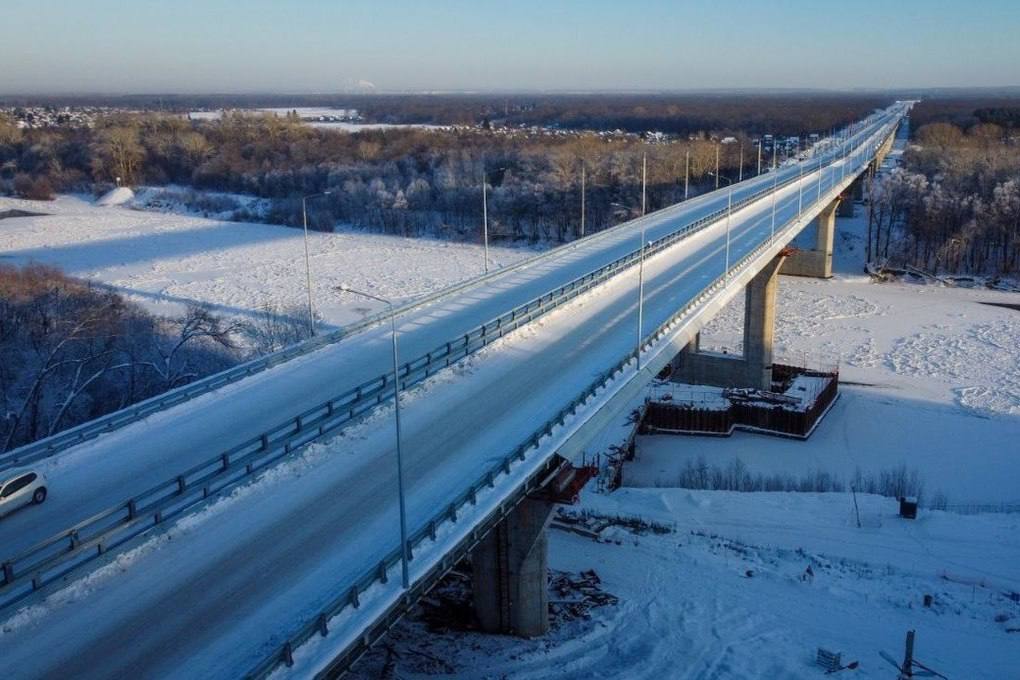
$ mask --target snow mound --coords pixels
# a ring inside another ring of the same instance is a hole
[[[118,187],[105,194],[96,201],[96,205],[101,206],[113,206],[122,205],[135,198],[135,194],[129,187]]]

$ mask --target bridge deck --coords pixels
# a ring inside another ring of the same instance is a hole
[[[321,608],[345,581],[376,564],[398,543],[392,425],[388,407],[313,450],[302,460],[277,467],[266,480],[207,512],[201,525],[187,519],[164,540],[137,557],[137,565],[76,590],[82,599],[0,638],[3,659],[27,677],[233,676],[273,650],[277,643],[266,631],[287,635],[294,624]],[[410,522],[433,515],[565,403],[634,347],[637,317],[637,271],[633,268],[406,395],[403,423]],[[341,392],[343,388],[387,371],[388,329],[379,327],[61,455],[51,465],[52,501],[0,523],[0,541],[5,553],[21,549],[76,520],[170,476],[263,426]],[[401,318],[401,352],[414,357],[509,308],[637,248],[638,231],[633,224],[619,230]],[[726,233],[724,219],[645,262],[645,332],[654,329],[724,271]],[[730,231],[730,263],[754,249],[771,235],[772,199],[767,197],[733,214]],[[726,205],[725,190],[647,217],[650,241]],[[777,226],[797,217],[798,186],[789,185],[777,194]],[[768,175],[735,187],[734,200],[774,182]],[[817,175],[811,171],[803,176],[805,211],[816,197]],[[799,174],[794,167],[781,170],[780,180]]]

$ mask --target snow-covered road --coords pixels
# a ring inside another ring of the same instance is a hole
[[[296,620],[319,608],[339,583],[375,563],[397,543],[392,437],[386,409],[328,442],[311,446],[299,461],[271,470],[263,480],[199,516],[186,519],[143,552],[106,569],[121,574],[76,585],[66,597],[83,600],[48,617],[45,606],[20,616],[0,638],[4,659],[26,677],[231,676],[260,658]],[[633,348],[637,315],[637,271],[630,270],[411,391],[404,404],[404,435],[410,518],[424,518],[447,503],[523,437]],[[0,544],[8,554],[211,455],[265,427],[385,371],[389,359],[387,330],[378,328],[131,426],[60,456],[47,465],[52,500],[0,522]],[[400,319],[403,356],[417,356],[512,307],[637,248],[638,229],[633,223]],[[727,245],[731,264],[770,237],[773,201],[763,199],[733,214],[728,238],[724,219],[645,262],[645,333],[656,327],[724,271]],[[656,239],[726,205],[727,192],[718,192],[648,217],[647,238]],[[782,188],[776,203],[777,224],[784,224],[798,215],[798,186]],[[736,187],[734,200],[774,180],[768,176]],[[85,655],[94,660],[86,671],[76,661]],[[817,178],[808,172],[802,181],[814,189]],[[795,167],[783,170],[781,178],[798,176]]]

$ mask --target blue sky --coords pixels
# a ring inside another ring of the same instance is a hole
[[[768,87],[900,87],[1020,85],[1020,0],[884,0],[664,1],[653,0],[564,2],[529,0],[420,1],[280,0],[4,0],[0,9],[0,92],[333,92],[353,81],[368,80],[383,90],[496,90],[684,89]]]

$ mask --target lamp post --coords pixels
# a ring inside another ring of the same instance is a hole
[[[583,239],[585,232],[585,206],[586,172],[585,164],[582,159],[581,166],[581,201],[580,224],[580,235]]]
[[[684,192],[684,198],[685,202],[688,198],[689,178],[690,154],[689,148],[686,152],[685,161],[685,169]]]
[[[757,144],[757,171],[756,176],[761,174],[761,167],[762,145],[762,139],[760,135]]]
[[[302,207],[304,242],[304,253],[306,268],[306,280],[308,323],[309,332],[310,336],[314,336],[315,332],[310,270],[310,264],[308,240],[307,205],[307,201],[314,198],[330,195],[332,192],[328,190],[319,193],[308,195],[302,197]]]
[[[393,304],[390,300],[365,292],[353,289],[343,284],[336,289],[341,292],[347,292],[386,304],[388,306],[391,326],[393,372],[394,402],[399,506],[402,576],[402,585],[405,590],[409,588],[409,555],[406,525],[406,512],[401,441],[400,397],[399,382],[399,365],[397,335],[395,325],[395,310]]]
[[[719,187],[719,169],[720,165],[719,162],[720,158],[720,154],[719,143],[717,143],[715,149],[715,175],[716,179],[715,186],[716,191]]]
[[[641,237],[639,261],[639,290],[636,357],[636,370],[641,371],[641,350],[642,338],[643,316],[643,266],[645,251],[645,221],[641,220]]]
[[[482,184],[483,202],[483,233],[484,255],[484,273],[488,273],[488,261],[489,263],[488,246],[487,219],[487,174],[485,171],[484,160],[483,163],[483,180]]]
[[[732,179],[723,177],[729,187],[727,207],[726,226],[725,261],[725,271],[724,275],[728,278],[729,274],[730,236],[730,224],[732,208],[733,184]],[[717,183],[720,177],[716,175]]]
[[[642,216],[646,215],[646,190],[647,168],[647,153],[643,154],[642,169]]]
[[[739,159],[738,178],[738,182],[742,182],[743,166],[743,142],[741,142],[739,149]]]

